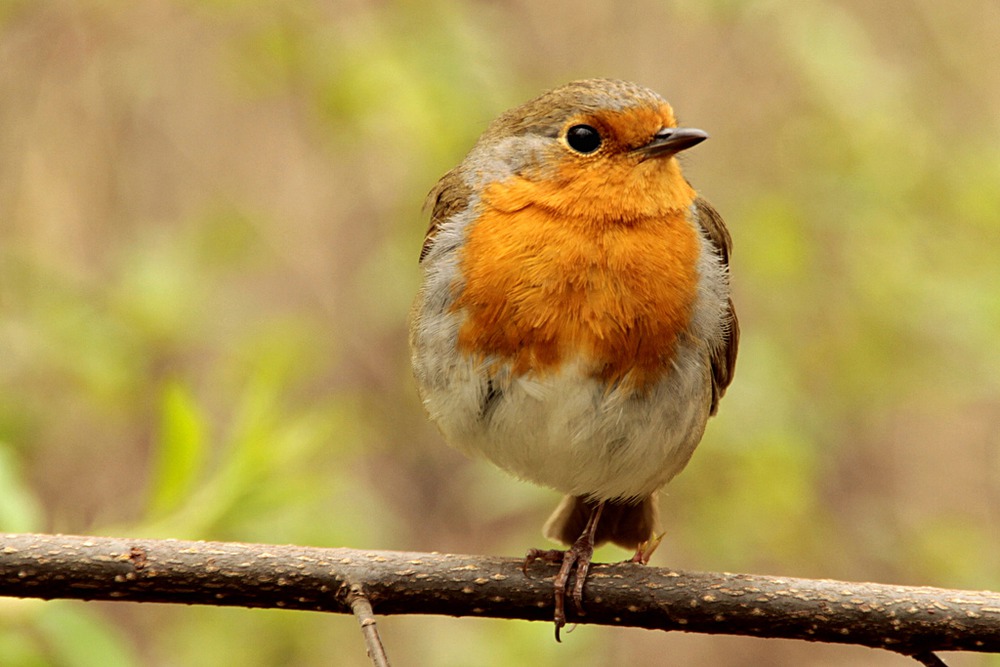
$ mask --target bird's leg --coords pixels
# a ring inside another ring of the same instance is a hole
[[[566,591],[571,573],[575,567],[576,578],[572,594],[577,613],[582,616],[584,612],[582,601],[583,589],[593,554],[596,530],[604,505],[603,500],[595,506],[581,535],[570,548],[564,551],[530,549],[523,565],[525,574],[528,566],[535,560],[540,558],[549,562],[561,562],[561,567],[554,581],[555,603],[554,619],[556,640],[560,642],[560,629],[566,625],[565,603]]]
[[[573,598],[579,615],[584,615],[582,600],[583,589],[587,574],[590,566],[594,548],[596,530],[605,502],[600,502],[595,507],[582,534],[567,552],[567,557],[572,557],[576,562],[576,579],[573,591]],[[569,569],[566,562],[567,558],[565,558],[560,572],[555,581],[557,600],[561,592],[565,596],[565,587],[568,583]],[[566,617],[563,613],[563,623]]]

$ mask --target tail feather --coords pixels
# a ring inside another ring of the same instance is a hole
[[[659,516],[656,493],[638,501],[610,501],[606,503],[596,530],[595,545],[611,542],[624,548],[635,549],[639,544],[652,538],[659,530]],[[597,502],[581,496],[565,496],[544,526],[543,533],[547,538],[567,544],[573,544],[582,533],[589,518]]]

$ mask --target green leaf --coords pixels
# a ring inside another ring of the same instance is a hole
[[[162,515],[177,508],[190,493],[203,468],[205,457],[205,418],[201,413],[189,388],[179,382],[171,381],[164,388],[161,403],[161,427],[156,446],[150,505],[151,513]]]
[[[39,618],[38,626],[55,664],[70,667],[126,667],[139,664],[124,634],[108,619],[79,603],[59,601],[46,606],[45,611]]]
[[[0,441],[0,531],[9,532],[32,532],[40,529],[42,525],[42,508],[21,474],[20,466],[15,453]]]

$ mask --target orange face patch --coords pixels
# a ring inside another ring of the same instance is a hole
[[[482,193],[479,218],[470,227],[460,260],[464,281],[453,307],[467,315],[457,340],[460,350],[477,358],[511,362],[513,373],[546,374],[563,362],[581,358],[592,376],[608,383],[624,382],[641,391],[653,385],[668,364],[680,332],[687,327],[696,295],[700,238],[687,216],[695,193],[681,176],[675,160],[652,160],[647,164],[608,164],[588,166],[570,162],[563,164],[555,177],[537,182],[515,177],[487,186]]]
[[[639,147],[649,141],[654,133],[664,127],[675,127],[677,123],[671,107],[665,102],[656,107],[641,106],[618,110],[605,110],[574,119],[571,123],[582,122],[593,124],[605,138],[610,139],[618,150],[626,150]]]

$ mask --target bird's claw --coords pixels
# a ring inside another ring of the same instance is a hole
[[[523,574],[528,578],[528,568],[537,560],[541,560],[547,563],[561,563],[566,552],[563,550],[551,549],[547,550],[534,548],[530,548],[526,555],[522,567]]]
[[[585,614],[583,606],[583,590],[593,553],[593,544],[581,538],[570,549],[562,550],[531,549],[527,552],[522,569],[525,576],[529,576],[527,571],[531,564],[538,559],[550,563],[561,563],[560,569],[553,581],[555,597],[554,609],[555,639],[560,642],[560,632],[567,622],[565,607],[566,594],[571,575],[575,572],[575,579],[571,594],[576,612],[580,616]]]
[[[647,565],[651,557],[663,540],[665,532],[654,536],[638,545],[635,554],[628,562],[635,563],[643,565]]]

